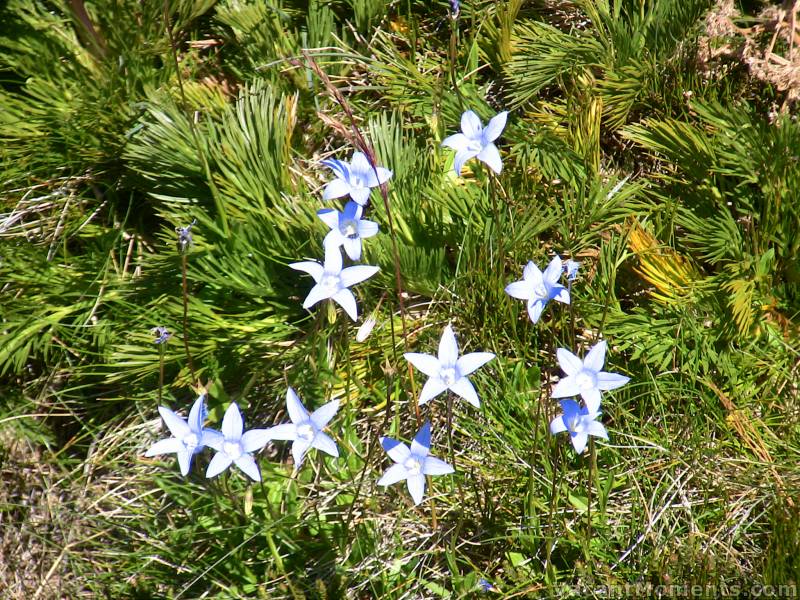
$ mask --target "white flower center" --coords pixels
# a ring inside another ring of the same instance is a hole
[[[457,372],[455,367],[445,367],[440,370],[440,378],[448,387],[453,385],[457,379]]]
[[[540,299],[547,299],[549,294],[547,287],[543,281],[534,285],[533,290],[535,296]]]
[[[576,383],[581,390],[586,390],[595,389],[597,384],[597,378],[595,373],[589,370],[584,369],[576,375]]]
[[[574,434],[580,433],[584,431],[584,421],[581,415],[574,415],[566,424],[569,431]]]
[[[359,175],[351,174],[350,181],[350,188],[357,190],[361,189],[365,187],[364,182]]]
[[[330,294],[328,295],[332,295],[339,290],[340,284],[340,278],[338,274],[325,273],[321,279],[320,284],[324,290]]]
[[[240,457],[244,452],[240,441],[234,441],[226,440],[223,444],[222,449],[225,454],[234,460]]]
[[[313,440],[315,433],[313,426],[310,422],[305,422],[297,425],[296,429],[297,439],[300,439],[309,442]]]
[[[358,238],[358,228],[355,220],[349,219],[340,224],[340,232],[346,237],[352,239]]]
[[[409,476],[419,475],[422,470],[422,464],[420,460],[414,456],[407,458],[403,464]]]
[[[190,454],[193,453],[199,442],[198,436],[194,432],[190,432],[181,439],[183,443]]]
[[[479,140],[470,140],[467,145],[467,150],[471,152],[480,152],[483,148],[483,143]]]

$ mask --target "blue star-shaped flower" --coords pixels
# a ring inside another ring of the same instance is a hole
[[[431,433],[430,432],[430,422],[426,421],[416,435],[410,447],[403,443],[388,437],[381,437],[380,441],[383,448],[396,464],[388,468],[376,484],[383,486],[388,486],[403,480],[407,481],[407,487],[416,506],[421,503],[424,496],[426,480],[425,475],[441,475],[455,472],[453,467],[441,460],[429,455]]]
[[[441,144],[455,150],[454,170],[456,175],[460,175],[464,163],[471,158],[477,158],[489,166],[495,173],[500,174],[502,170],[502,161],[498,150],[494,142],[501,134],[506,124],[508,112],[504,110],[491,119],[484,129],[480,119],[472,110],[468,110],[462,114],[461,121],[462,132],[449,136]]]
[[[327,200],[349,195],[353,201],[363,206],[367,204],[370,196],[371,188],[378,187],[390,179],[393,174],[390,170],[377,166],[373,169],[365,155],[361,152],[354,152],[350,163],[345,162],[334,159],[323,160],[322,163],[334,171],[337,178],[327,184],[323,193],[323,199]]]
[[[443,332],[438,351],[438,357],[431,355],[419,353],[405,353],[404,357],[412,364],[429,377],[422,389],[418,404],[423,405],[436,396],[448,389],[464,399],[477,408],[480,406],[478,395],[467,376],[494,358],[495,354],[487,352],[471,353],[458,357],[458,347],[455,335],[449,323]]]
[[[188,422],[166,407],[158,407],[159,413],[169,429],[173,437],[158,441],[146,451],[145,457],[150,457],[161,454],[176,453],[182,475],[187,475],[190,469],[192,457],[203,449],[206,444],[210,446],[222,439],[222,435],[213,429],[202,428],[206,417],[205,395],[201,394],[196,400],[190,410]]]
[[[576,279],[580,265],[580,263],[571,259],[570,259],[565,262],[564,267],[565,273],[569,282],[571,283]]]
[[[552,392],[552,397],[561,398],[581,395],[590,414],[595,414],[599,413],[601,401],[601,391],[613,390],[626,384],[631,378],[619,374],[602,371],[606,349],[606,341],[604,340],[595,345],[582,360],[567,350],[562,348],[557,349],[558,362],[561,368],[567,375],[558,382]]]
[[[291,422],[274,426],[266,430],[270,439],[277,440],[288,440],[293,441],[292,448],[295,469],[299,469],[308,450],[314,448],[321,450],[334,457],[340,456],[335,441],[322,431],[338,411],[339,404],[338,400],[331,401],[309,414],[301,402],[295,391],[289,386],[287,393],[286,400],[287,409]]]
[[[243,419],[236,403],[232,402],[224,414],[221,429],[222,435],[206,442],[207,445],[217,451],[207,467],[206,478],[211,478],[221,473],[233,463],[248,476],[255,481],[261,481],[261,476],[259,468],[251,453],[261,449],[270,439],[266,429],[253,429],[243,433],[244,426]]]
[[[355,202],[351,201],[346,204],[343,212],[333,209],[321,209],[317,214],[331,229],[324,239],[324,245],[337,248],[342,246],[350,259],[356,261],[360,259],[362,250],[361,240],[376,235],[379,230],[378,224],[372,221],[361,219],[363,208]]]
[[[549,300],[555,300],[566,304],[570,303],[569,291],[559,282],[562,272],[562,262],[559,256],[555,256],[543,273],[532,261],[527,264],[523,272],[523,280],[511,283],[505,289],[506,293],[515,298],[527,301],[528,313],[533,323],[537,323],[544,308]]]
[[[570,433],[572,443],[576,453],[581,454],[587,445],[588,436],[600,437],[607,440],[608,436],[606,429],[603,424],[597,421],[599,413],[590,412],[587,407],[581,407],[571,398],[560,402],[564,414],[555,417],[550,424],[550,432],[554,434],[566,431]]]
[[[151,333],[157,336],[153,343],[158,345],[166,343],[172,336],[172,333],[164,326],[158,326],[151,329]]]
[[[319,302],[326,299],[333,299],[343,308],[353,321],[357,321],[358,311],[355,297],[348,287],[365,280],[373,275],[379,270],[379,266],[357,265],[342,269],[342,258],[338,247],[328,244],[325,248],[324,265],[314,261],[305,261],[289,264],[291,268],[305,272],[313,277],[316,284],[310,291],[303,304],[303,308],[307,309]]]

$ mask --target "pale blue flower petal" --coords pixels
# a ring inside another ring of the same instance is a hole
[[[606,429],[603,424],[597,421],[591,420],[586,426],[586,431],[589,435],[602,438],[608,440],[608,434]]]
[[[530,299],[533,296],[534,292],[532,284],[526,280],[518,281],[508,284],[505,288],[505,292],[512,297],[517,299],[526,300]]]
[[[312,442],[312,447],[316,448],[334,457],[339,457],[338,447],[332,438],[323,432],[317,432],[317,433]]]
[[[303,303],[303,308],[308,309],[323,300],[330,298],[330,290],[317,283],[309,292]]]
[[[425,459],[422,470],[423,474],[428,475],[442,475],[449,474],[454,472],[454,468],[450,465],[442,460],[432,456],[427,456]]]
[[[388,437],[381,437],[380,441],[383,448],[392,460],[401,464],[411,456],[410,450],[406,444]]]
[[[378,480],[377,485],[388,486],[403,480],[407,479],[407,469],[401,464],[395,464],[388,468],[384,473],[382,477]]]
[[[361,239],[357,238],[350,238],[342,236],[340,238],[340,244],[344,249],[344,253],[352,260],[359,260],[361,257]]]
[[[332,247],[337,248],[343,245],[347,241],[350,239],[342,235],[341,231],[337,227],[336,229],[332,229],[327,233],[323,239],[323,245],[326,250],[329,246]],[[359,242],[359,239],[354,241]]]
[[[487,352],[476,352],[464,355],[459,358],[456,363],[458,372],[463,378],[495,358],[495,354]]]
[[[551,420],[550,425],[550,430],[551,434],[555,434],[567,431],[567,427],[564,421],[564,415],[560,415]]]
[[[173,437],[161,440],[160,440],[152,445],[145,453],[145,457],[151,457],[162,454],[170,454],[185,450],[185,446],[180,439]]]
[[[228,455],[223,452],[219,452],[214,455],[209,464],[206,473],[206,478],[211,478],[216,476],[228,468],[233,461]]]
[[[507,119],[508,111],[502,111],[490,120],[483,132],[483,137],[484,143],[490,143],[495,141],[500,136],[506,125]]]
[[[502,173],[502,161],[498,148],[492,143],[487,145],[477,154],[477,158],[482,161],[497,174]]]
[[[324,248],[324,273],[339,274],[342,269],[342,258],[338,248],[328,246]]]
[[[364,207],[369,201],[371,193],[371,189],[367,187],[357,189],[353,189],[350,191],[350,195],[351,199]]]
[[[429,377],[438,377],[441,369],[441,364],[438,358],[428,354],[418,353],[405,353],[404,356],[408,361],[423,373]]]
[[[558,381],[551,394],[552,398],[561,398],[575,396],[581,393],[581,389],[577,382],[577,378],[573,376],[568,376]]]
[[[224,441],[224,436],[218,431],[208,428],[203,428],[200,443],[197,447],[203,446],[207,446],[217,451],[220,450]]]
[[[424,497],[425,487],[425,475],[420,474],[407,477],[407,487],[411,495],[415,505],[417,505],[421,503]]]
[[[476,408],[480,408],[480,401],[472,383],[466,377],[462,377],[449,387],[452,392],[464,399]]]
[[[289,267],[296,270],[302,271],[312,276],[314,280],[318,283],[322,277],[324,272],[323,266],[316,262],[310,261],[302,261],[289,264]]]
[[[588,440],[588,434],[584,432],[576,433],[571,436],[571,441],[575,450],[577,454],[581,454],[586,447]]]
[[[362,250],[361,240],[358,237],[352,238],[340,236],[340,245],[344,248],[345,253],[351,260],[356,261],[360,259]]]
[[[468,138],[472,140],[477,140],[481,138],[483,128],[480,119],[475,112],[471,110],[467,110],[462,114],[461,121],[461,126],[463,134]]]
[[[268,429],[254,429],[247,431],[242,435],[241,442],[243,448],[245,452],[254,452],[262,449],[271,438]]]
[[[257,481],[261,481],[261,476],[259,468],[254,458],[249,454],[243,454],[234,460],[237,467],[253,480]]]
[[[448,389],[447,384],[437,377],[431,377],[426,382],[421,391],[419,400],[419,404],[423,405],[446,390]]]
[[[374,171],[371,168],[367,175],[367,185],[371,188],[379,186],[389,180],[393,176],[393,172],[391,170],[381,167],[376,167]]]
[[[630,381],[629,377],[613,373],[600,371],[602,372],[597,373],[597,385],[598,389],[603,391],[616,389],[624,385]]]
[[[177,455],[180,471],[183,476],[187,475],[190,469],[191,465],[191,461],[192,455],[184,448],[177,452]]]
[[[322,209],[317,212],[318,217],[331,229],[338,229],[339,224],[339,220],[340,212],[334,209],[326,208],[327,209]]]
[[[344,288],[335,293],[331,298],[338,303],[353,321],[356,321],[358,317],[358,311],[355,297],[350,290]]]
[[[316,409],[310,416],[310,419],[314,426],[319,430],[324,429],[336,414],[339,408],[339,400],[333,400]]]
[[[357,203],[352,201],[348,201],[345,206],[342,212],[342,220],[358,220],[361,218],[363,211],[363,207]]]
[[[566,304],[570,304],[570,295],[568,290],[559,284],[556,284],[551,291],[552,297],[555,300]]]
[[[345,163],[339,160],[335,159],[326,159],[321,161],[322,164],[332,169],[335,175],[339,178],[346,179],[349,175],[349,166]]]
[[[524,268],[523,273],[523,277],[525,281],[530,281],[532,285],[536,284],[541,282],[543,278],[543,274],[538,267],[533,261],[529,261]]]
[[[546,305],[546,301],[541,299],[532,299],[528,301],[527,307],[528,313],[532,323],[537,323],[540,318],[544,308]]]
[[[583,389],[580,394],[586,405],[588,412],[592,414],[596,414],[600,411],[601,399],[601,392],[597,389]]]
[[[204,422],[206,417],[205,404],[205,394],[200,394],[192,406],[188,418],[187,423],[191,430],[196,433],[202,432]]]
[[[557,356],[560,367],[567,375],[574,375],[580,372],[583,368],[584,362],[571,352],[563,348],[557,348]]]
[[[323,200],[328,200],[342,197],[351,193],[351,187],[345,180],[337,178],[326,184],[323,193]]]
[[[375,235],[379,232],[379,225],[373,221],[367,220],[359,220],[357,225],[358,233],[359,238],[366,238],[371,237]]]
[[[350,170],[351,176],[357,176],[365,179],[373,169],[365,154],[356,150],[353,154],[350,164]]]
[[[243,420],[237,404],[232,402],[224,414],[221,429],[222,434],[229,440],[239,440],[241,437],[243,429]]]
[[[294,423],[283,423],[285,424],[280,424],[267,429],[269,439],[274,440],[278,440],[291,441],[295,440],[297,436],[296,431],[296,427]]]
[[[293,424],[298,424],[309,420],[309,414],[303,405],[296,392],[292,387],[288,387],[286,397],[286,403],[287,411]]]
[[[560,405],[564,414],[563,416],[565,423],[573,420],[579,417],[582,412],[580,407],[578,403],[574,400],[572,398],[560,401]]]
[[[448,324],[445,328],[441,337],[438,350],[438,359],[443,368],[451,367],[455,366],[458,356],[458,347],[455,335],[451,326]]]
[[[596,373],[602,369],[604,363],[607,343],[604,339],[592,347],[583,360],[584,367],[593,371]]]
[[[291,451],[294,461],[294,469],[296,470],[301,467],[306,453],[310,447],[310,443],[308,441],[301,439],[297,439],[293,442]]]
[[[412,441],[410,448],[411,454],[418,457],[421,456],[425,456],[429,453],[431,437],[431,426],[430,421],[426,421],[421,427]]]
[[[377,266],[363,265],[355,265],[344,269],[341,271],[340,276],[341,283],[343,287],[349,287],[365,280],[377,273],[381,269]]]
[[[447,137],[443,141],[441,145],[447,147],[451,148],[458,152],[466,149],[469,143],[469,139],[462,133],[458,133]]]
[[[478,155],[480,151],[471,150],[467,149],[464,149],[457,151],[454,161],[454,170],[456,175],[460,176],[464,165],[466,161],[471,159]]]
[[[180,417],[168,408],[159,405],[158,411],[173,436],[177,438],[181,439],[191,432],[189,425]]]
[[[543,274],[543,279],[551,285],[557,284],[562,274],[562,260],[557,254],[551,261]]]

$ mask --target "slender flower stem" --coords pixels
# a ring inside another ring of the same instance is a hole
[[[593,486],[593,477],[596,470],[596,450],[594,440],[590,438],[589,441],[589,456],[587,490],[587,544],[590,543],[592,535],[592,525],[591,510]]]
[[[188,341],[188,293],[187,270],[187,265],[188,259],[186,254],[181,254],[182,278],[183,317],[182,325],[183,329],[182,335],[188,364],[191,374],[193,384],[197,386],[197,380]]]
[[[453,423],[453,410],[454,400],[453,393],[448,390],[446,408],[447,412],[446,419],[446,425],[448,444],[448,449],[450,457],[451,465],[455,470],[456,464],[452,437]],[[460,479],[459,479],[454,472],[454,478],[458,492],[460,498],[464,499],[465,496]],[[460,529],[463,518],[463,511],[459,511],[459,523],[456,530]]]
[[[189,115],[188,120],[189,127],[197,153],[202,165],[206,178],[207,183],[211,192],[220,220],[225,237],[229,237],[230,231],[224,206],[218,189],[213,179],[208,161],[203,151],[193,118]],[[171,52],[177,81],[184,109],[188,109],[189,105],[185,92],[182,80],[178,58],[176,44],[170,24],[169,13],[169,5],[168,0],[164,0],[163,7],[164,22],[170,44]]]
[[[459,32],[458,23],[458,17],[450,18],[451,26],[451,32],[449,49],[448,53],[449,73],[452,83],[458,99],[460,109],[463,113],[464,107],[464,100],[460,91],[458,79],[456,73],[457,52]]]
[[[164,343],[159,344],[159,373],[158,398],[158,404],[161,405],[162,397],[162,391],[164,383],[164,358],[165,352]]]
[[[494,230],[497,236],[498,268],[498,272],[502,279],[504,270],[503,268],[504,262],[504,243],[503,239],[500,212],[497,199],[497,177],[491,170],[487,169],[489,176],[489,194],[491,199],[494,219]]]
[[[548,522],[551,532],[554,530],[553,523],[558,487],[559,475],[561,474],[560,455],[559,445],[556,442],[553,460],[553,469],[550,504],[549,511]],[[553,537],[551,534],[546,540],[546,572],[552,572],[553,569],[551,557],[553,544]]]

